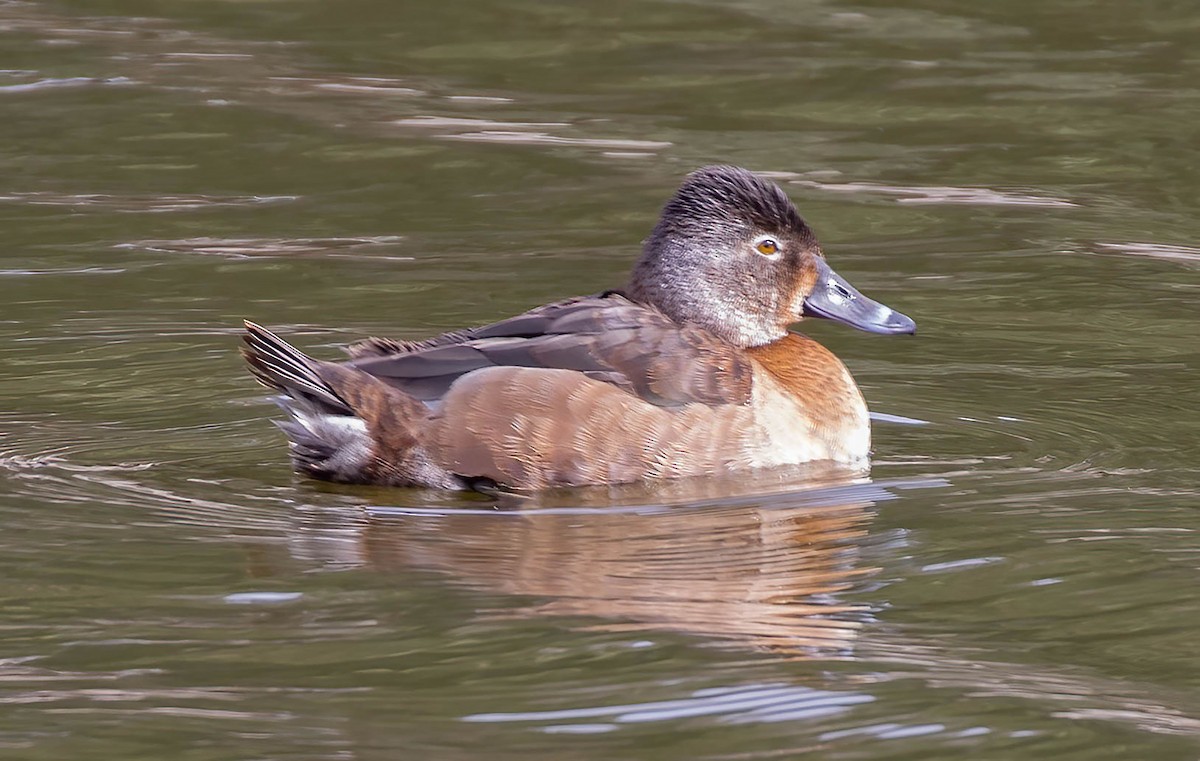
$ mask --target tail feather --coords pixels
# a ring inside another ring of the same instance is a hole
[[[344,415],[353,415],[352,409],[319,375],[316,370],[317,363],[270,331],[250,321],[245,321],[246,331],[242,353],[252,373],[260,383],[296,398],[303,398],[324,408],[327,412]]]
[[[371,443],[365,422],[356,415],[350,406],[319,374],[320,364],[302,353],[265,328],[247,320],[242,354],[259,383],[284,393],[272,399],[290,416],[289,420],[274,422],[288,437],[293,466],[300,473],[323,480],[344,481],[359,481],[362,468],[371,458]]]
[[[293,466],[298,472],[316,478],[338,482],[428,486],[453,489],[467,488],[468,483],[431,460],[420,444],[420,428],[429,411],[417,400],[360,370],[311,359],[266,329],[247,320],[242,353],[257,381],[282,393],[274,399],[291,419],[275,423],[287,435]]]

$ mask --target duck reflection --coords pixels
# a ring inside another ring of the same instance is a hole
[[[875,500],[887,494],[857,473],[809,471],[801,489],[768,475],[751,484],[739,478],[737,498],[728,496],[733,485],[709,480],[631,487],[578,490],[523,500],[517,509],[371,509],[353,546],[342,545],[342,563],[384,569],[434,569],[472,588],[540,599],[536,604],[494,615],[536,615],[599,619],[583,628],[610,631],[677,631],[743,647],[825,657],[850,648],[866,607],[840,599],[842,594],[876,569],[858,567],[859,543],[866,534]]]

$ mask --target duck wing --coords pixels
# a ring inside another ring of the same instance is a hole
[[[743,404],[751,398],[752,368],[748,359],[738,349],[696,326],[679,324],[654,309],[634,302],[615,291],[548,304],[491,325],[456,331],[419,342],[403,342],[372,338],[351,347],[352,359],[342,365],[366,373],[431,406],[437,406],[454,382],[466,374],[489,367],[520,367],[568,370],[612,385],[658,407],[676,407],[692,403],[708,405]]]

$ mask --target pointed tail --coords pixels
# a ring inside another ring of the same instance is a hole
[[[270,331],[251,321],[245,321],[246,334],[242,337],[246,345],[240,350],[251,372],[262,385],[282,392],[295,399],[304,401],[329,414],[354,415],[353,410],[318,373],[319,363],[301,352]]]
[[[337,482],[427,486],[456,489],[464,488],[464,481],[431,461],[420,443],[420,431],[429,413],[420,402],[362,370],[312,359],[264,328],[247,320],[242,353],[252,374],[264,385],[283,393],[274,399],[290,416],[291,420],[275,422],[288,437],[293,466],[298,472],[315,478]]]
[[[245,345],[241,352],[255,378],[263,385],[283,393],[273,399],[292,419],[274,422],[287,435],[293,467],[299,473],[319,479],[342,482],[361,482],[364,467],[370,460],[371,443],[365,422],[357,416],[349,404],[319,374],[321,363],[305,355],[268,330],[252,322],[246,321]]]

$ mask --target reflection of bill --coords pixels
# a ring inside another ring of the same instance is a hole
[[[857,474],[824,470],[814,479],[810,468],[801,492],[772,474],[733,483],[709,480],[586,490],[544,496],[507,511],[379,509],[365,525],[358,549],[361,563],[378,568],[433,568],[447,573],[468,586],[543,600],[516,613],[602,619],[589,627],[611,631],[670,630],[721,640],[741,647],[766,648],[796,655],[840,653],[851,645],[865,607],[840,600],[840,595],[875,569],[857,568],[858,542],[866,533],[874,500],[886,493]],[[572,507],[549,507],[557,497]],[[739,497],[728,496],[736,486]]]

